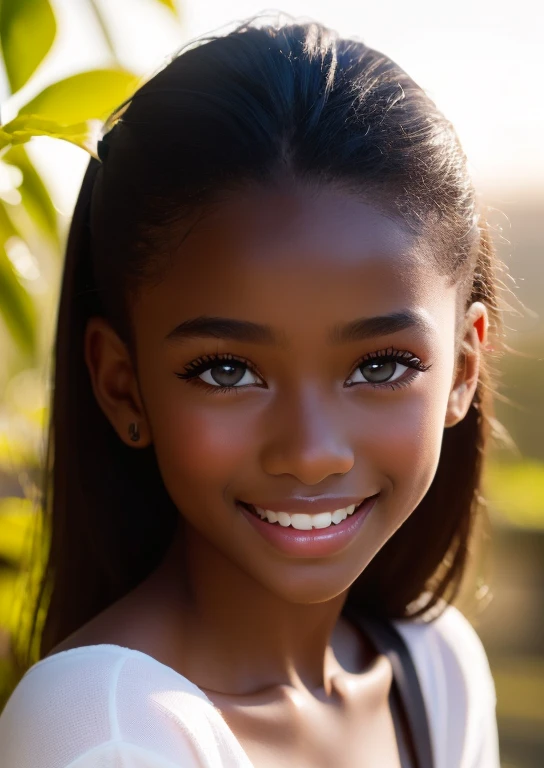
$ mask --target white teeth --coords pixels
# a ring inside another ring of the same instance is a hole
[[[332,521],[334,524],[338,524],[347,518],[347,510],[345,509],[341,509],[336,511],[332,514]]]
[[[312,519],[310,515],[298,513],[290,516],[291,526],[299,530],[312,530]]]
[[[278,523],[283,527],[292,527],[299,530],[310,530],[313,528],[320,529],[329,527],[333,524],[339,524],[355,511],[357,505],[353,504],[345,508],[337,510],[333,512],[326,512],[314,515],[310,515],[302,513],[298,513],[291,515],[285,512],[275,512],[271,510],[266,510],[258,507],[254,507],[258,515],[261,519],[266,520],[270,523]]]
[[[325,528],[331,526],[332,517],[331,513],[326,512],[313,516],[312,523],[314,528]]]

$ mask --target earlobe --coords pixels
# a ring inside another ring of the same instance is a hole
[[[464,418],[471,403],[466,404],[467,394],[467,386],[466,382],[462,382],[460,385],[452,390],[449,397],[444,426],[447,428],[454,426]]]
[[[100,407],[123,442],[133,447],[147,447],[151,441],[150,432],[133,365],[127,347],[107,321],[97,316],[89,319],[86,327],[84,345],[84,354],[91,381],[93,392]]]

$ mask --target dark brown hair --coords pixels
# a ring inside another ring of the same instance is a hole
[[[84,330],[92,314],[104,315],[132,350],[129,301],[143,281],[154,280],[180,241],[187,217],[211,204],[222,191],[247,182],[268,183],[282,173],[310,183],[339,185],[404,219],[422,238],[433,239],[431,268],[449,276],[459,287],[459,325],[470,303],[484,301],[490,316],[489,340],[499,349],[502,336],[495,269],[498,264],[484,215],[467,172],[466,159],[453,128],[426,94],[395,62],[357,40],[344,39],[317,22],[256,25],[254,17],[226,35],[201,38],[184,47],[109,119],[103,162],[91,158],[78,198],[69,234],[60,301],[54,359],[54,384],[43,492],[40,549],[45,559],[34,601],[24,666],[39,660],[66,637],[133,588],[158,565],[172,537],[179,515],[161,480],[153,447],[132,451],[119,438],[95,400],[84,358]],[[476,518],[486,512],[480,492],[485,446],[494,425],[489,355],[484,351],[477,389],[467,417],[444,432],[440,459],[432,485],[418,507],[379,552],[351,588],[348,600],[367,612],[392,618],[415,617],[454,600],[461,584]]]

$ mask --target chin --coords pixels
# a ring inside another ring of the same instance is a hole
[[[260,572],[251,574],[263,587],[280,599],[288,603],[303,605],[323,603],[334,599],[348,590],[361,573],[360,566],[355,573],[347,571],[345,562],[333,568],[330,564],[314,563],[299,563],[283,567],[280,574],[280,566],[276,566],[272,572],[266,573]]]

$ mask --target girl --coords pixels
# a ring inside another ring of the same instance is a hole
[[[175,56],[114,113],[85,175],[69,234],[58,320],[45,508],[51,537],[48,558],[34,617],[44,614],[38,656],[14,689],[0,720],[3,768],[275,768],[280,765],[301,768],[499,768],[494,685],[483,645],[468,621],[454,606],[479,514],[482,464],[493,416],[485,354],[488,335],[501,336],[492,246],[455,132],[422,90],[388,57],[317,23],[255,24],[253,18],[227,35],[202,39]]]

